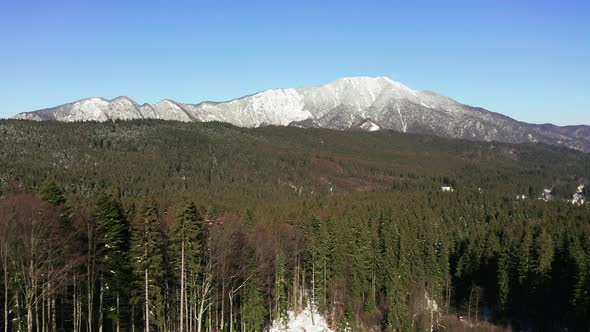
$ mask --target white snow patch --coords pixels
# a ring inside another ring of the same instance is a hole
[[[554,197],[553,198],[552,191],[553,193],[553,188],[544,188],[543,192],[540,195],[538,199],[541,200],[548,202],[548,201],[552,201]]]
[[[380,126],[371,121],[366,121],[359,127],[363,130],[371,132],[380,130],[381,128]]]
[[[405,134],[407,131],[407,123],[405,122],[403,117],[401,111],[399,104],[397,106],[397,110],[398,114],[400,117],[401,122],[402,126],[402,130]]]
[[[434,331],[434,327],[439,325],[439,317],[438,313],[439,311],[439,307],[437,303],[434,299],[430,297],[428,293],[425,290],[424,296],[426,307],[425,309],[430,313],[430,326],[429,331],[432,332]]]
[[[314,308],[313,312],[308,305],[305,309],[296,315],[293,311],[288,311],[288,319],[285,321],[273,321],[272,325],[269,332],[283,332],[290,331],[313,332],[334,332],[329,327],[324,317],[318,313]]]
[[[531,142],[535,143],[539,141],[535,138],[529,133],[528,135],[527,133],[527,139]]]

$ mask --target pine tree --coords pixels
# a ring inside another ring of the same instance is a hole
[[[242,296],[241,310],[240,311],[244,325],[245,331],[262,331],[266,316],[266,309],[263,297],[257,285],[253,281],[245,284]]]
[[[102,311],[106,308],[111,318],[113,318],[116,324],[116,331],[120,330],[121,301],[127,299],[129,290],[131,275],[131,267],[129,263],[130,234],[128,224],[122,207],[119,201],[111,195],[104,194],[99,197],[97,205],[96,221],[97,229],[97,244],[100,252],[99,265],[101,269],[100,274],[100,282],[101,284],[99,296],[101,304],[99,316],[99,323],[102,327]]]
[[[277,253],[275,263],[275,273],[274,296],[274,306],[275,312],[274,316],[277,321],[283,322],[288,318],[287,313],[288,306],[287,295],[287,285],[285,277],[286,269],[286,265],[285,256],[281,253]]]
[[[202,277],[202,249],[203,245],[202,226],[202,219],[194,203],[188,202],[181,207],[177,213],[175,221],[170,230],[170,254],[173,266],[174,275],[179,288],[180,301],[179,302],[179,327],[181,331],[187,329],[187,320],[193,318],[188,316],[188,308],[196,305],[198,300],[196,297],[199,292],[200,281]],[[196,324],[199,331],[202,323],[202,317],[198,317]]]
[[[305,232],[306,242],[305,240],[304,264],[307,271],[309,283],[309,294],[304,294],[309,297],[310,307],[313,311],[318,305],[319,301],[322,306],[322,310],[325,304],[319,299],[323,299],[323,297],[321,284],[322,280],[323,255],[325,255],[325,250],[323,246],[321,235],[321,223],[319,219],[314,216],[307,225]]]
[[[153,201],[145,204],[143,211],[139,216],[134,225],[132,236],[132,256],[133,270],[138,282],[137,286],[141,289],[140,296],[135,300],[139,303],[143,302],[144,310],[145,331],[148,332],[153,324],[160,330],[165,330],[164,296],[163,289],[165,272],[164,265],[164,235],[162,231],[159,217],[157,204]]]
[[[63,191],[57,184],[54,180],[47,179],[42,185],[41,190],[41,198],[45,201],[50,203],[54,205],[60,205],[65,203],[65,197]]]

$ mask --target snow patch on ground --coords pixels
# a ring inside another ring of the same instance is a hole
[[[314,308],[313,312],[308,305],[304,310],[300,312],[296,315],[292,310],[288,311],[288,320],[281,322],[277,321],[273,321],[272,325],[269,332],[283,332],[290,331],[313,332],[334,332],[329,327],[324,317],[318,313]]]
[[[544,188],[543,192],[540,195],[538,199],[547,202],[552,201],[554,197],[553,196],[553,188]]]

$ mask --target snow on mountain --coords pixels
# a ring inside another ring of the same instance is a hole
[[[257,127],[265,124],[280,125],[287,125],[294,121],[300,121],[312,117],[312,114],[306,109],[301,96],[296,89],[274,89],[265,91],[249,96],[222,103],[217,103],[205,102],[200,104],[194,105],[185,104],[184,106],[200,121],[219,121],[228,122],[238,126],[249,127]]]
[[[188,122],[192,121],[192,118],[182,106],[173,101],[166,99],[152,105],[152,110],[153,108],[155,114],[154,118],[158,119],[167,120],[172,120]]]
[[[48,109],[18,114],[14,118],[34,120],[83,121],[110,121],[120,119],[137,119],[148,118],[181,121],[221,121],[244,127],[256,127],[266,125],[292,125],[302,127],[319,127],[344,130],[355,129],[374,131],[387,129],[403,132],[432,134],[445,137],[487,141],[499,141],[513,143],[541,142],[560,145],[584,151],[590,151],[590,126],[574,126],[534,125],[516,121],[500,114],[462,104],[448,97],[429,91],[418,91],[385,77],[346,77],[321,86],[268,90],[225,102],[202,102],[198,104],[183,104],[167,99],[154,104],[139,105],[127,97],[120,97],[110,100],[99,98],[90,98]]]
[[[380,126],[369,120],[364,121],[359,127],[360,129],[371,132],[373,131],[377,131],[381,129]]]

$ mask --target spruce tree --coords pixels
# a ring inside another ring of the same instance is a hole
[[[54,205],[60,205],[65,203],[65,197],[63,191],[57,184],[54,180],[47,179],[42,185],[41,190],[41,198],[46,201]]]
[[[202,240],[202,219],[194,203],[192,202],[186,202],[183,206],[179,208],[176,216],[175,221],[170,230],[170,245],[169,249],[174,276],[178,289],[180,298],[179,303],[179,329],[184,331],[187,327],[187,321],[193,317],[188,317],[188,308],[196,305],[198,299],[196,297],[200,292],[198,288],[200,284],[202,265],[202,249],[203,245]],[[200,323],[199,321],[197,329],[200,329]]]
[[[152,325],[156,326],[160,330],[165,330],[165,308],[164,293],[163,289],[165,272],[164,263],[164,236],[161,227],[157,204],[153,201],[145,204],[143,211],[139,216],[134,225],[132,236],[132,255],[133,271],[138,282],[137,287],[142,290],[136,294],[137,298],[136,301],[143,304],[144,323],[145,331],[149,332]]]
[[[264,299],[260,290],[254,281],[246,283],[246,284],[243,290],[241,308],[240,312],[244,323],[245,331],[262,331],[266,316],[266,308],[264,303]]]
[[[127,299],[129,290],[131,275],[131,268],[128,255],[130,246],[130,236],[129,227],[122,207],[120,203],[114,196],[108,194],[104,194],[99,197],[97,204],[96,222],[97,228],[97,243],[100,254],[99,260],[101,289],[100,290],[100,301],[103,306],[99,315],[102,325],[102,310],[106,309],[110,316],[116,323],[115,327],[118,332],[120,328],[121,303]]]
[[[288,317],[287,312],[288,308],[287,293],[287,286],[285,274],[286,274],[286,261],[285,256],[281,253],[277,253],[275,261],[275,273],[274,296],[274,308],[275,312],[274,316],[277,321],[282,322],[286,321]]]

